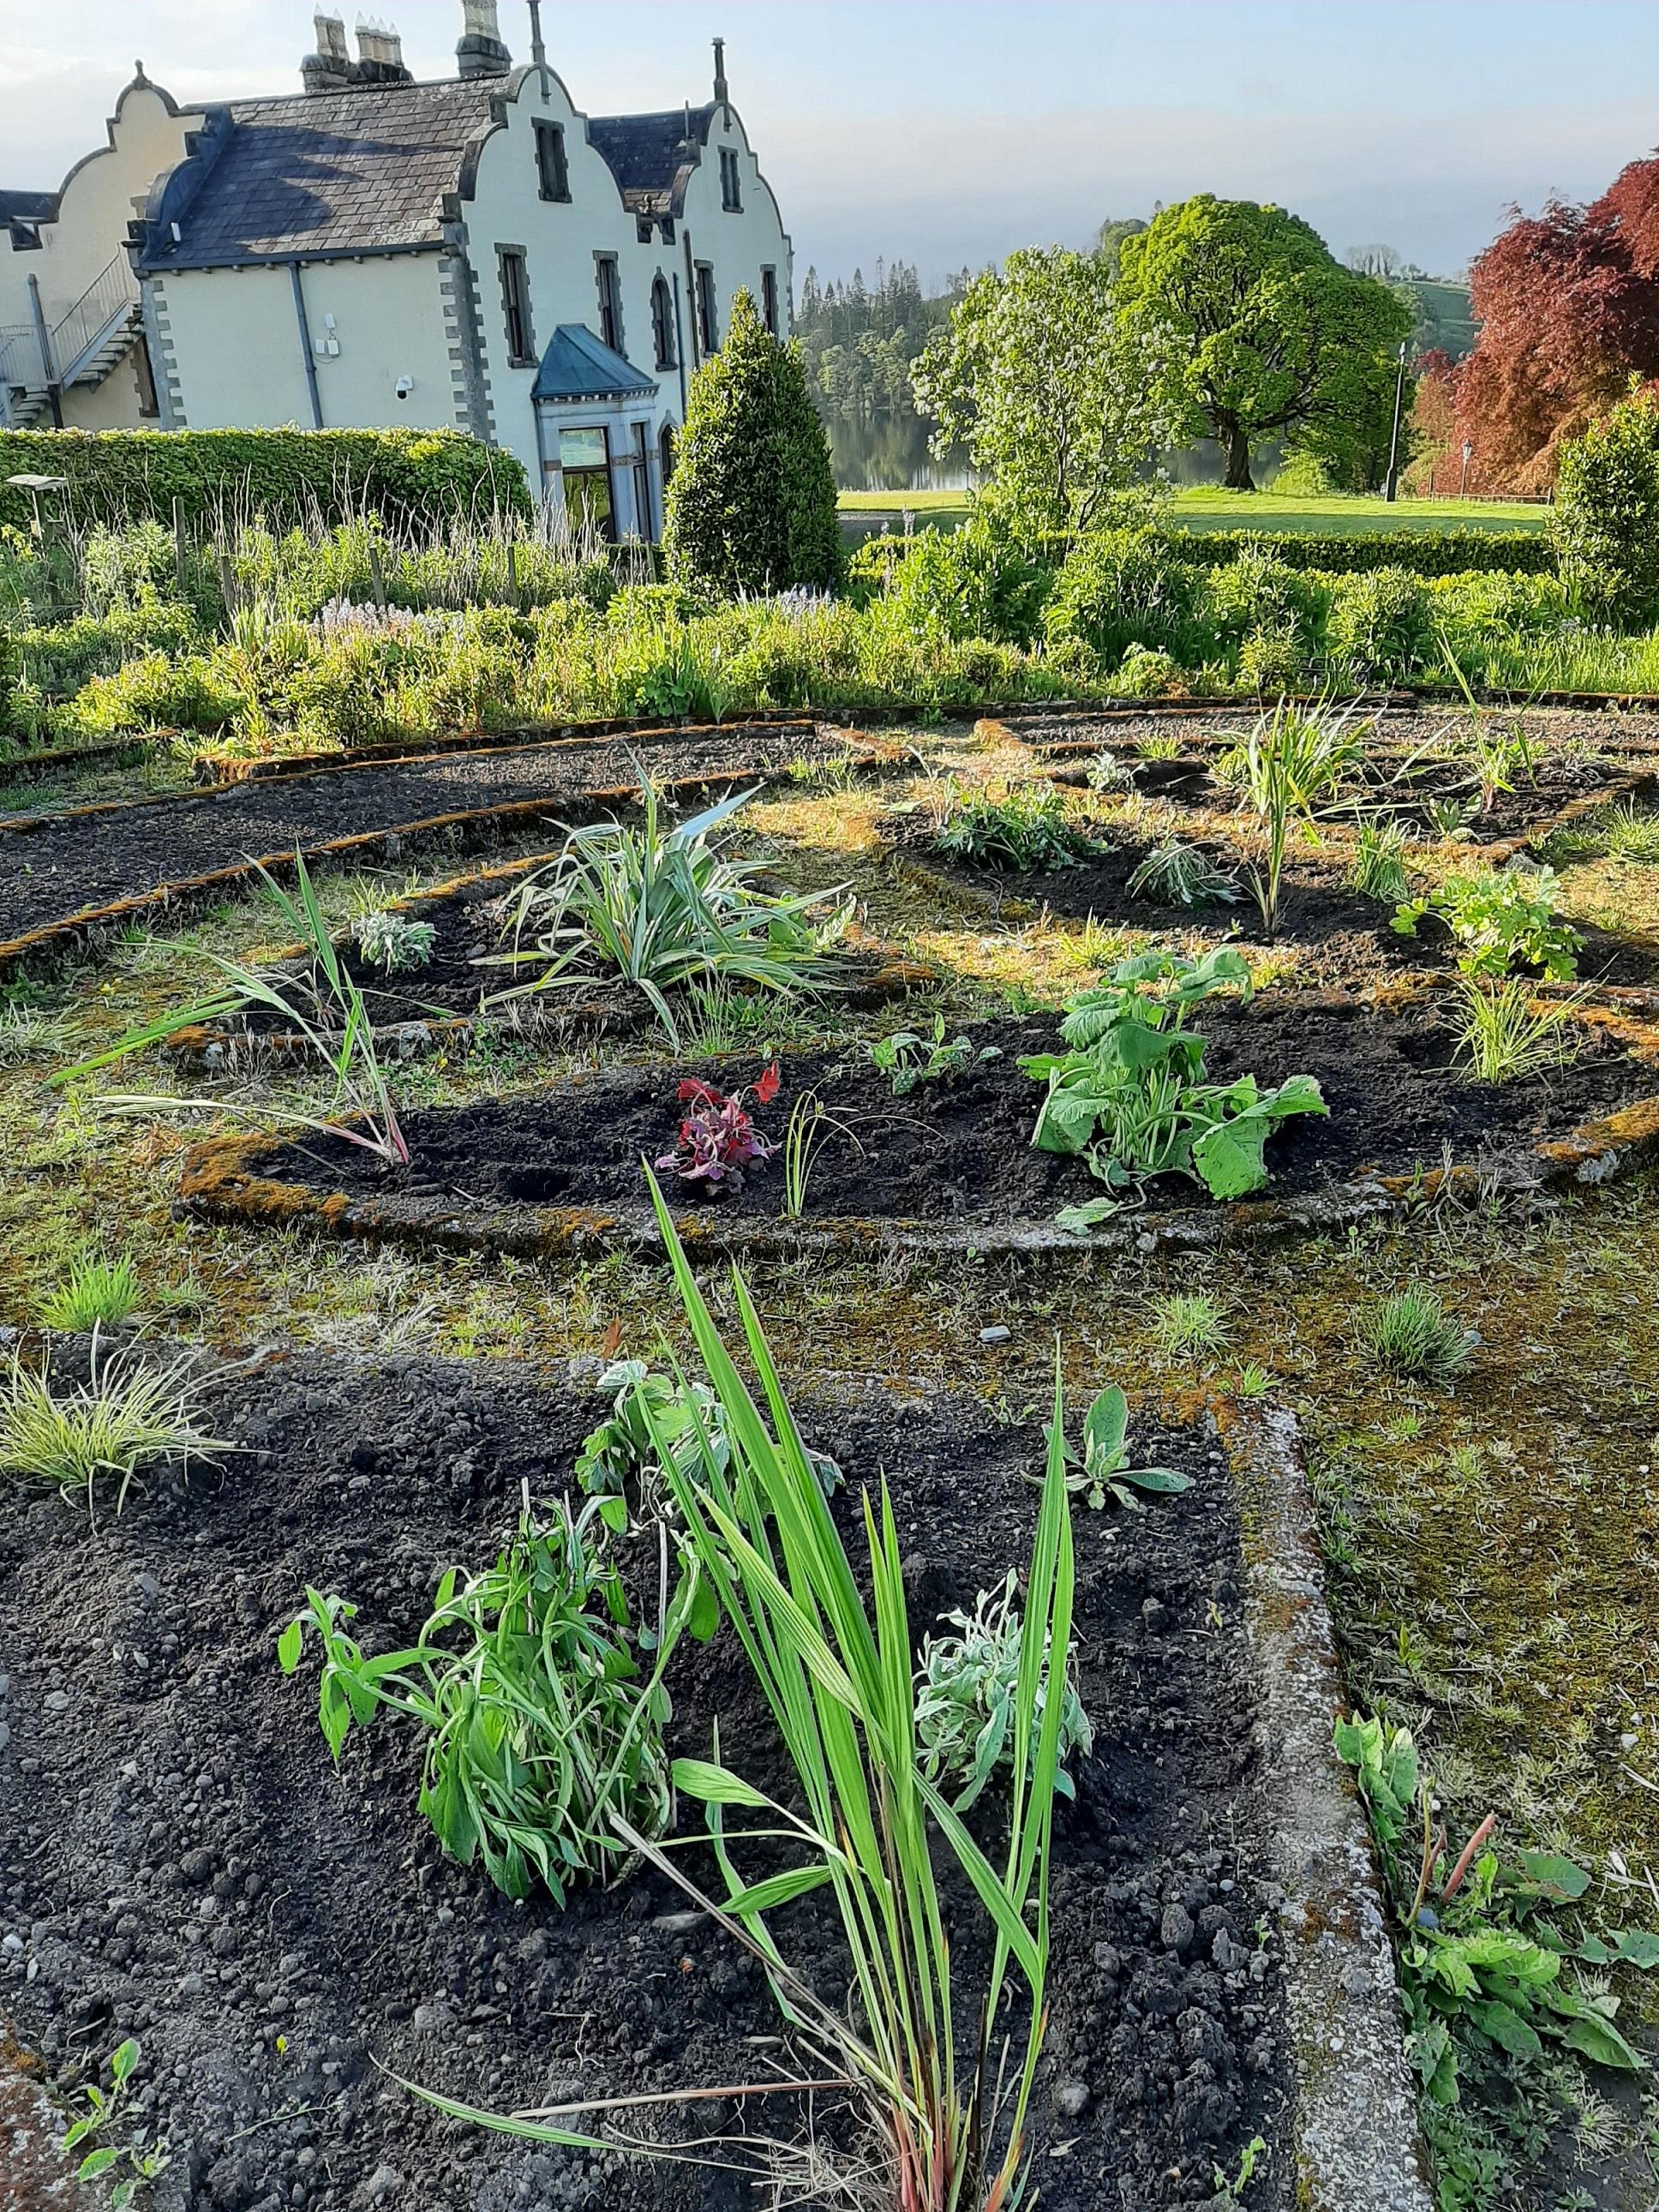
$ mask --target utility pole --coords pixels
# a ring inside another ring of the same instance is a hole
[[[1407,349],[1407,341],[1402,340],[1399,346],[1396,382],[1389,457],[1384,498],[1393,503],[1397,498],[1399,445]]]

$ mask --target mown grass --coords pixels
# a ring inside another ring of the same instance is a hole
[[[1196,531],[1243,529],[1346,535],[1405,529],[1441,530],[1469,528],[1535,531],[1547,527],[1549,508],[1542,504],[1475,500],[1402,498],[1393,504],[1376,495],[1290,495],[1267,490],[1249,495],[1206,486],[1175,493],[1170,518],[1177,527]],[[932,524],[964,518],[969,508],[969,495],[959,490],[841,491],[837,501],[842,514],[890,513],[907,508]]]

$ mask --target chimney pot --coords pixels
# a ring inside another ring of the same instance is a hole
[[[511,54],[500,35],[496,0],[464,0],[464,29],[456,48],[458,72],[464,79],[506,75],[511,69]]]

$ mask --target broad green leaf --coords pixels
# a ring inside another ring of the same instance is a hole
[[[1542,1892],[1573,1902],[1582,1898],[1590,1887],[1591,1875],[1576,1863],[1562,1856],[1525,1850],[1519,1856],[1529,1884]]]
[[[1618,2070],[1637,2073],[1644,2070],[1644,2062],[1611,2021],[1601,2014],[1587,2011],[1571,2021],[1563,2038],[1565,2045],[1596,2063]]]
[[[107,2172],[123,2157],[125,2152],[118,2147],[106,2147],[93,2150],[80,2162],[76,2175],[77,2181],[83,2184],[96,2179]]]
[[[1645,1972],[1659,1966],[1659,1933],[1644,1929],[1626,1929],[1619,1931],[1610,1941],[1620,1962]]]
[[[1536,2032],[1520,2014],[1507,2004],[1497,2001],[1470,2006],[1471,2014],[1486,2035],[1505,2051],[1516,2057],[1533,2058],[1541,2056],[1543,2045]]]
[[[672,1763],[672,1778],[675,1787],[699,1802],[723,1805],[737,1805],[757,1808],[766,1808],[769,1801],[758,1790],[725,1766],[694,1759],[678,1759]]]
[[[279,1664],[284,1674],[292,1675],[299,1665],[302,1651],[303,1634],[301,1620],[295,1618],[284,1628],[278,1638],[276,1650]]]
[[[825,1863],[783,1872],[745,1887],[725,1899],[725,1909],[735,1917],[769,1911],[828,1883],[833,1879],[831,1868]]]

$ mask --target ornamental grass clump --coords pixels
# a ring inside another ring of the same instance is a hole
[[[222,1099],[201,1102],[164,1095],[106,1094],[97,1101],[99,1110],[125,1116],[216,1111],[272,1121],[345,1142],[392,1168],[408,1165],[410,1155],[361,989],[336,948],[301,852],[295,847],[295,893],[291,896],[263,866],[257,866],[263,890],[305,948],[307,983],[289,982],[211,952],[203,954],[226,980],[222,991],[126,1033],[106,1050],[52,1077],[53,1084],[64,1084],[161,1042],[189,1025],[216,1024],[258,1006],[269,1010],[327,1066],[334,1080],[333,1107],[344,1109],[344,1118],[327,1118],[267,1104],[246,1107]]]
[[[1074,1574],[1058,1380],[1012,1686],[1006,1794],[995,1815],[996,1841],[981,1847],[927,1769],[921,1743],[898,1522],[885,1482],[862,1504],[869,1599],[814,1474],[746,1283],[735,1274],[737,1310],[762,1397],[751,1396],[720,1333],[653,1182],[658,1221],[702,1364],[721,1413],[729,1456],[684,1469],[665,1439],[660,1456],[691,1553],[748,1657],[793,1770],[789,1802],[773,1798],[723,1763],[717,1732],[711,1759],[675,1761],[675,1788],[705,1804],[720,1889],[713,1896],[623,1814],[611,1825],[757,1959],[815,2080],[774,2079],[724,2087],[725,2097],[832,2089],[850,2096],[866,2124],[854,2171],[825,2177],[826,2147],[748,2136],[704,2146],[708,2161],[763,2177],[788,2201],[836,2202],[892,2212],[1006,2212],[1024,2193],[1028,2112],[1046,2024],[1051,1848],[1066,1700],[1053,1659],[1071,1650]],[[829,1893],[849,1963],[848,1995],[839,2002],[817,1993],[774,1932],[768,1916],[811,1892]],[[500,2117],[432,2094],[439,2110],[537,2140],[589,2149],[617,2148],[562,2124],[584,2106]],[[960,1925],[976,1901],[986,1922],[983,1968],[973,1993],[962,1987],[955,1962],[980,1954]],[[751,1881],[740,1869],[753,1833],[775,1869]],[[672,2100],[669,2093],[617,2101],[632,2106]],[[760,1816],[753,1832],[732,1826],[742,1812]]]
[[[143,1295],[137,1273],[131,1255],[125,1252],[113,1258],[88,1251],[72,1258],[66,1279],[40,1304],[39,1318],[45,1328],[68,1332],[78,1332],[117,1324],[129,1317],[138,1307]]]
[[[1282,698],[1271,712],[1259,716],[1245,742],[1222,757],[1214,772],[1218,780],[1234,786],[1257,821],[1262,854],[1250,869],[1250,884],[1267,939],[1275,937],[1280,918],[1285,860],[1293,823],[1310,836],[1363,767],[1362,738],[1370,723],[1351,727],[1351,712],[1337,714],[1324,707],[1304,711]]]
[[[94,1526],[98,1486],[113,1483],[117,1517],[124,1509],[130,1486],[143,1468],[168,1461],[211,1462],[236,1446],[206,1432],[201,1425],[206,1378],[191,1353],[156,1364],[133,1350],[112,1352],[100,1346],[94,1330],[87,1380],[59,1386],[14,1355],[0,1386],[0,1473],[56,1484],[66,1499],[82,1497]]]
[[[1391,1373],[1440,1386],[1449,1384],[1467,1368],[1479,1338],[1449,1313],[1437,1292],[1414,1287],[1385,1297],[1360,1318],[1360,1343],[1377,1363]]]
[[[658,793],[642,775],[643,820],[638,826],[611,820],[570,830],[558,860],[519,887],[503,933],[512,949],[488,957],[485,963],[538,972],[484,1001],[492,1006],[616,977],[640,989],[672,1042],[680,1037],[670,994],[724,982],[787,998],[832,983],[834,969],[818,948],[827,908],[844,888],[796,895],[762,890],[764,862],[732,859],[712,836],[754,798],[755,790],[732,793],[682,824],[664,826]]]

